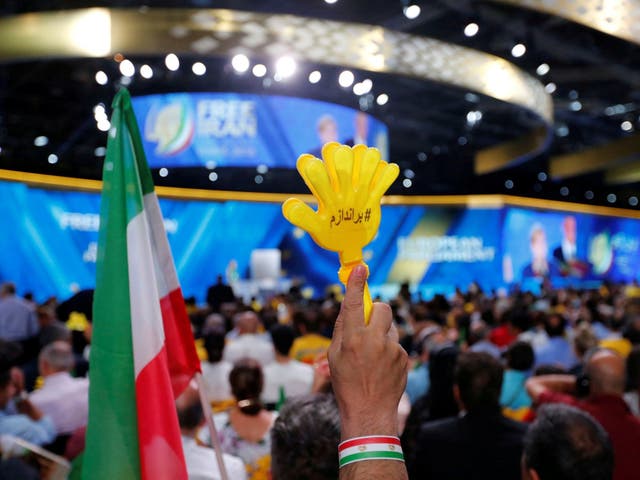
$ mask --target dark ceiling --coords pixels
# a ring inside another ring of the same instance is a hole
[[[538,77],[544,83],[556,83],[554,139],[548,151],[519,166],[477,177],[473,171],[473,157],[477,150],[523,135],[536,123],[533,115],[521,108],[451,87],[400,76],[365,73],[373,80],[377,92],[386,92],[391,99],[384,107],[361,99],[335,83],[340,69],[321,65],[324,80],[315,86],[308,83],[305,75],[318,65],[302,65],[295,79],[287,82],[265,82],[249,74],[240,76],[233,72],[228,58],[215,57],[182,59],[185,65],[193,61],[205,62],[208,74],[198,78],[187,68],[172,73],[163,68],[164,58],[129,58],[136,64],[148,63],[159,73],[148,81],[136,75],[129,86],[133,95],[172,91],[230,91],[280,94],[315,98],[358,108],[362,106],[389,126],[391,157],[413,181],[409,189],[398,180],[390,192],[398,194],[440,194],[503,193],[625,207],[629,207],[629,198],[636,195],[639,184],[606,185],[602,171],[553,182],[548,174],[550,157],[610,142],[633,133],[640,125],[638,107],[640,100],[640,47],[562,19],[492,2],[464,0],[418,2],[422,9],[420,17],[411,21],[403,15],[400,0],[339,1],[330,5],[321,0],[212,1],[208,0],[139,2],[135,1],[92,2],[53,0],[3,0],[0,15],[91,6],[225,8],[297,15],[380,25],[390,29],[436,38],[501,56],[534,76],[540,63],[550,64],[550,73]],[[111,58],[102,59],[46,60],[0,65],[0,168],[100,179],[103,158],[95,155],[97,148],[105,145],[106,133],[97,130],[92,108],[100,102],[108,106],[118,85],[98,85],[93,77],[99,69],[117,79],[118,64]],[[304,192],[305,188],[295,171],[271,169],[260,184],[254,183],[255,170],[232,168],[219,169],[217,182],[211,183],[204,168],[172,169],[168,177],[160,178],[155,171],[157,184],[233,190]],[[483,111],[482,120],[471,127],[466,121],[469,110]],[[468,39],[462,31],[469,22],[476,22],[480,26],[478,34]],[[518,59],[511,56],[511,49],[516,42],[526,44],[526,54]],[[33,140],[42,134],[50,140],[46,146],[36,147]],[[621,130],[622,121],[631,122],[631,131]],[[57,154],[58,162],[50,165],[49,154]]]

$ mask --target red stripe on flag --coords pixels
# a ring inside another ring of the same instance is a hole
[[[347,440],[339,444],[339,451],[354,446],[366,444],[385,443],[400,445],[400,441],[397,437],[387,436],[370,436],[372,437],[356,438],[358,439]]]
[[[174,399],[169,385],[167,353],[164,346],[155,358],[143,368],[136,378],[136,398],[141,476],[142,480],[187,480],[187,472],[183,452]]]
[[[165,347],[169,361],[169,369],[174,397],[177,398],[185,389],[196,372],[200,372],[200,362],[197,356],[190,322],[187,314],[181,289],[179,287],[160,299],[160,303],[165,337]]]

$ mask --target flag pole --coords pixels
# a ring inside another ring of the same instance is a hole
[[[197,371],[195,377],[198,387],[199,396],[204,415],[206,419],[210,435],[212,445],[214,449],[221,476],[221,480],[229,480],[223,458],[222,451],[217,434],[216,428],[213,419],[211,406],[206,397],[205,383],[201,373]]]

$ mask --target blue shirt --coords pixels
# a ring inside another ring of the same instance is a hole
[[[482,340],[472,345],[469,350],[473,352],[479,352],[486,353],[499,360],[501,356],[501,351],[496,345],[491,342],[487,340]]]
[[[514,410],[526,407],[530,407],[532,403],[531,399],[526,391],[525,384],[526,381],[529,376],[529,372],[507,369],[504,373],[501,394],[499,402],[502,407],[506,407]]]
[[[562,367],[568,370],[579,362],[578,361],[569,342],[564,337],[550,337],[548,343],[535,350],[535,366],[546,365],[553,365]]]
[[[5,410],[0,410],[0,435],[11,435],[25,440],[38,445],[44,445],[52,442],[56,436],[56,431],[52,421],[49,417],[45,415],[39,421],[34,421],[26,415],[20,414],[10,414]]]
[[[430,384],[428,366],[428,362],[425,362],[408,373],[406,392],[412,405],[418,398],[419,398],[428,392]]]
[[[14,295],[0,298],[0,338],[9,341],[18,341],[27,339],[34,336],[38,333],[38,324],[36,315],[34,309],[26,302],[22,299]]]

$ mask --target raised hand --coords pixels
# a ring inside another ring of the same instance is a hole
[[[350,147],[333,142],[325,145],[322,150],[323,161],[309,154],[304,154],[298,159],[297,168],[303,179],[318,202],[318,210],[314,211],[299,199],[290,198],[283,205],[283,214],[290,222],[308,232],[317,244],[324,248],[338,253],[341,265],[338,276],[345,286],[354,265],[363,264],[362,250],[374,237],[379,227],[381,215],[380,202],[382,196],[397,177],[399,172],[398,165],[383,161],[378,150],[361,145]],[[365,288],[365,322],[369,319],[371,304],[368,288]]]

